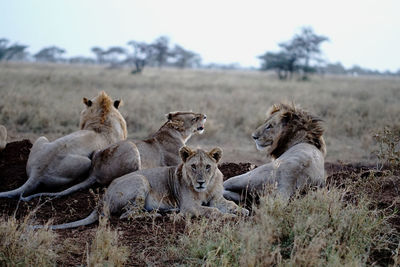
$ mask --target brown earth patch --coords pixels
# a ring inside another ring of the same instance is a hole
[[[256,165],[249,163],[230,163],[224,162],[218,166],[219,170],[223,173],[224,177],[224,181],[230,178],[235,176],[240,175],[249,171],[257,167]]]

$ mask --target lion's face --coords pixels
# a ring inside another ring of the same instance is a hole
[[[186,182],[192,187],[194,191],[199,192],[204,192],[210,190],[209,186],[212,184],[215,174],[218,168],[217,164],[220,160],[222,156],[222,150],[219,148],[215,148],[208,152],[200,149],[194,151],[189,148],[185,146],[180,149],[180,155],[184,163],[183,165],[183,169],[186,175]]]
[[[267,113],[267,120],[260,126],[256,130],[252,135],[258,149],[261,150],[268,148],[267,153],[274,158],[276,158],[280,156],[292,146],[301,143],[306,143],[316,146],[325,156],[326,150],[325,143],[322,137],[324,130],[321,124],[321,119],[307,112],[302,109],[291,104],[280,103],[272,105]]]
[[[175,112],[167,114],[167,119],[173,123],[177,125],[179,125],[179,127],[182,131],[186,132],[187,135],[190,135],[196,133],[202,134],[204,131],[204,127],[206,120],[207,116],[206,115],[201,113],[187,112]]]
[[[252,135],[252,137],[256,144],[258,150],[264,150],[273,145],[279,137],[280,136],[283,129],[283,126],[281,122],[281,118],[279,113],[275,113],[271,115],[267,118],[267,119],[262,125],[258,127]]]

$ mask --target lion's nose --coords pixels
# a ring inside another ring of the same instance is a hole
[[[255,140],[259,139],[259,137],[253,134],[252,133],[252,138]]]
[[[205,182],[198,181],[199,186],[202,187],[202,186]]]

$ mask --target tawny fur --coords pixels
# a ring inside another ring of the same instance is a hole
[[[143,141],[122,141],[103,150],[95,153],[92,162],[92,170],[88,179],[61,192],[55,193],[39,193],[22,199],[28,201],[36,197],[50,196],[51,197],[59,197],[68,195],[79,190],[87,188],[97,182],[104,185],[108,184],[114,179],[123,175],[137,170],[165,166],[175,166],[180,163],[179,150],[189,139],[193,134],[202,133],[204,129],[206,118],[205,114],[189,112],[172,112],[167,115],[167,120],[153,136]]]
[[[268,155],[273,159],[270,163],[261,166],[245,174],[231,178],[224,182],[224,196],[228,199],[238,202],[243,201],[247,194],[255,194],[259,195],[263,193],[266,187],[275,187],[278,193],[284,198],[288,198],[298,189],[308,186],[325,186],[324,159],[326,152],[326,148],[323,136],[324,131],[321,125],[321,120],[307,112],[293,105],[281,103],[277,105],[273,105],[267,113],[267,120],[260,126],[256,130],[252,135],[258,149],[267,151]]]
[[[0,125],[0,151],[4,149],[6,147],[7,141],[7,132],[6,128],[2,125]]]
[[[94,151],[102,149],[114,143],[127,138],[126,122],[117,109],[119,105],[120,101],[113,102],[105,92],[100,92],[98,96],[91,100],[84,98],[84,102],[86,107],[81,113],[80,126],[81,130],[75,132],[51,142],[45,137],[38,138],[33,145],[29,156],[26,169],[27,169],[28,179],[26,183],[19,188],[11,191],[0,193],[0,197],[18,197],[29,194],[35,190],[39,184],[43,184],[49,187],[55,187],[67,184],[75,180],[80,177],[88,175],[91,164],[91,158]]]
[[[89,177],[85,180],[75,185],[60,192],[50,193],[42,193],[34,194],[30,196],[21,198],[24,201],[29,201],[34,198],[39,197],[51,197],[56,198],[68,195],[91,186],[96,183],[103,185],[107,185],[113,181],[114,179],[129,173],[136,171],[140,169],[140,157],[139,152],[135,144],[129,141],[124,140],[116,143],[106,148],[94,153],[92,160],[92,164]]]
[[[139,151],[141,159],[141,166],[143,169],[152,168],[163,166],[177,166],[181,161],[179,155],[179,149],[184,146],[193,134],[202,133],[204,130],[204,125],[206,121],[206,116],[205,114],[190,112],[172,112],[167,115],[167,122],[161,126],[159,130],[149,138],[145,140],[135,140],[133,141],[136,145]]]
[[[93,223],[98,220],[99,214],[103,210],[105,215],[125,211],[121,218],[132,216],[137,212],[144,209],[148,211],[156,210],[163,211],[180,210],[181,213],[188,216],[199,216],[214,217],[223,216],[223,213],[248,215],[249,211],[236,205],[234,202],[226,200],[222,195],[223,189],[222,183],[223,177],[217,165],[222,156],[222,152],[220,148],[215,148],[208,152],[200,149],[194,151],[187,147],[183,147],[179,152],[183,162],[179,166],[171,167],[162,167],[143,170],[128,174],[116,179],[111,183],[104,196],[103,201],[103,209],[99,207],[86,218],[79,221],[58,225],[49,226],[52,229],[62,229],[76,227]]]

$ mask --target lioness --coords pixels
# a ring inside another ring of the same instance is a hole
[[[69,183],[79,177],[86,175],[89,171],[91,164],[91,158],[94,151],[104,148],[115,142],[126,139],[127,135],[126,122],[118,110],[120,104],[120,100],[112,101],[110,97],[104,92],[100,92],[98,96],[91,100],[83,98],[83,101],[86,107],[81,113],[80,124],[80,130],[51,142],[45,137],[38,138],[33,145],[28,160],[26,170],[27,168],[28,179],[26,183],[20,187],[14,190],[0,193],[0,197],[18,197],[24,194],[28,194],[35,190],[40,183],[50,187],[55,187]]]
[[[7,132],[6,128],[2,125],[0,125],[0,151],[4,149],[6,147],[7,141]]]
[[[247,173],[229,179],[224,182],[224,197],[237,202],[243,201],[247,193],[252,193],[261,194],[267,185],[276,186],[279,194],[286,198],[288,198],[298,189],[308,185],[315,186],[325,186],[324,159],[326,152],[326,146],[322,135],[324,130],[321,126],[321,120],[305,111],[292,105],[282,103],[277,105],[273,105],[268,112],[266,122],[258,127],[252,136],[259,150],[267,150],[267,153],[273,158],[272,162],[261,166]]]
[[[179,209],[182,214],[193,216],[199,216],[214,217],[222,215],[224,213],[239,213],[246,216],[249,212],[247,209],[241,208],[231,201],[225,200],[222,194],[223,190],[222,182],[223,180],[222,174],[219,170],[217,164],[221,160],[222,152],[220,148],[214,148],[209,152],[199,149],[194,151],[187,147],[182,147],[179,153],[183,163],[178,166],[172,167],[162,167],[137,171],[126,175],[116,179],[111,183],[104,196],[103,201],[106,215],[113,213],[121,213],[125,208],[126,212],[120,217],[126,217],[140,209],[151,210],[167,211]],[[99,207],[86,218],[78,221],[57,225],[50,226],[51,229],[62,229],[76,227],[90,224],[98,220],[99,214]]]
[[[177,166],[180,162],[179,149],[184,146],[191,136],[197,133],[202,134],[204,131],[204,125],[206,121],[206,114],[190,112],[172,112],[167,115],[167,120],[156,133],[149,138],[142,141],[122,141],[109,147],[95,153],[92,162],[92,170],[88,179],[65,190],[57,193],[39,193],[21,199],[27,202],[33,198],[46,196],[57,197],[65,196],[82,189],[89,187],[97,182],[103,185],[107,185],[114,179],[128,173],[138,170],[139,168],[144,169],[166,166]]]
[[[192,135],[197,133],[202,134],[204,131],[204,125],[207,118],[205,114],[190,112],[172,112],[167,115],[167,122],[164,123],[159,130],[148,139],[141,141],[133,141],[136,145],[139,151],[141,159],[141,167],[144,169],[153,168],[163,166],[177,166],[181,161],[179,154],[179,149],[185,145]]]

